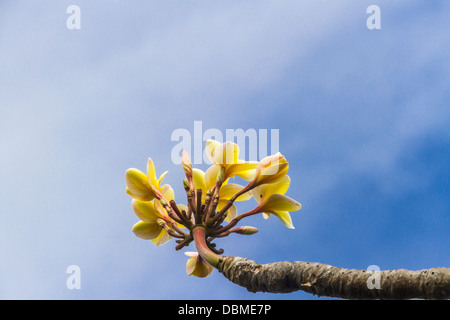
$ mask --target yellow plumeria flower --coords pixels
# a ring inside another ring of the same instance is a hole
[[[206,152],[208,157],[212,164],[205,173],[205,179],[208,185],[214,185],[216,182],[217,175],[221,167],[225,167],[225,180],[231,177],[238,176],[245,180],[252,180],[258,162],[248,162],[238,159],[239,155],[239,146],[232,142],[226,142],[222,144],[220,142],[213,140],[208,140],[206,144]]]
[[[228,184],[226,181],[221,187],[219,191],[219,200],[217,208],[217,212],[221,210],[232,196],[243,189],[244,187],[237,184]],[[199,169],[195,168],[193,170],[193,176],[194,188],[202,190],[202,201],[204,201],[206,196],[207,191],[211,189],[215,183],[212,184],[212,180],[206,180],[206,173]],[[224,221],[229,221],[236,217],[237,211],[236,206],[233,204],[228,210],[228,214]],[[246,192],[237,198],[236,201],[242,201],[249,200],[252,196],[251,192]]]
[[[191,257],[187,262],[186,267],[186,271],[189,276],[192,275],[202,278],[206,277],[210,275],[214,268],[209,264],[196,252],[187,252],[184,254],[190,257]]]
[[[262,159],[258,164],[255,171],[255,175],[252,181],[252,185],[256,186],[269,183],[274,183],[284,178],[288,171],[289,165],[286,159],[282,154],[278,152],[274,155],[268,156]]]
[[[252,190],[253,196],[259,204],[257,208],[258,212],[263,212],[263,217],[266,219],[272,214],[278,217],[285,226],[289,228],[294,229],[289,212],[301,209],[301,204],[290,198],[284,195],[288,189],[290,184],[290,178],[286,174],[282,179],[277,182],[269,184],[264,184],[257,187]]]
[[[127,170],[125,175],[127,188],[126,187],[126,191],[129,195],[135,199],[142,201],[150,201],[154,199],[161,190],[161,184],[168,171],[164,172],[157,180],[154,164],[151,158],[149,158],[147,164],[147,174],[145,174],[139,170],[134,168],[131,168]]]
[[[159,201],[154,202],[148,201],[141,201],[134,199],[132,201],[132,207],[137,217],[141,220],[133,226],[132,230],[135,235],[144,240],[150,240],[157,246],[164,244],[172,238],[163,226],[163,223],[170,228],[173,221],[162,206]],[[165,199],[171,201],[174,197],[174,193],[172,188],[168,185],[164,185],[161,192]]]

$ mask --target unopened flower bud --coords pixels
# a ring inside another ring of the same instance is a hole
[[[182,156],[182,167],[186,175],[186,176],[191,177],[192,175],[192,163],[188,153],[184,150],[183,149]]]
[[[205,201],[210,201],[211,199],[211,191],[209,190],[207,190]]]
[[[232,232],[244,235],[252,235],[258,232],[259,231],[257,228],[250,226],[242,226],[231,230]]]

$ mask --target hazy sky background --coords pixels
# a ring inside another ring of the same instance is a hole
[[[279,148],[290,163],[291,186],[287,194],[303,204],[302,210],[292,213],[295,230],[286,229],[274,216],[267,221],[256,215],[244,223],[258,227],[261,232],[250,237],[234,235],[217,242],[227,255],[243,256],[264,263],[284,260],[320,262],[342,267],[361,269],[377,264],[382,270],[399,268],[416,269],[450,266],[449,170],[450,156],[450,41],[450,1],[221,1],[2,1],[0,7],[0,299],[318,299],[303,292],[288,294],[252,294],[228,281],[216,271],[205,280],[185,275],[186,251],[194,251],[193,245],[179,253],[174,250],[174,241],[158,247],[131,234],[131,226],[138,221],[131,208],[131,199],[125,192],[124,171],[132,166],[144,171],[148,156],[153,158],[158,174],[169,171],[165,181],[175,187],[176,199],[183,203],[182,168],[171,163],[172,131],[183,127],[193,133],[194,121],[202,121],[203,130],[214,129],[280,129]],[[66,8],[73,3],[81,8],[81,30],[66,29]],[[381,9],[381,30],[368,30],[366,7],[376,3]],[[81,290],[69,290],[66,285],[68,265],[78,265],[81,270]]]

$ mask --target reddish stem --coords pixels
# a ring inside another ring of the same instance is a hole
[[[194,240],[196,248],[200,256],[213,267],[217,268],[221,259],[221,257],[212,251],[210,249],[207,245],[206,242],[206,231],[204,227],[199,226],[195,226],[192,231],[192,233]]]

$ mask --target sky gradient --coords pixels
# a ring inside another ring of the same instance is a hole
[[[158,175],[168,170],[165,181],[174,187],[177,200],[183,201],[182,169],[170,160],[175,143],[170,137],[180,127],[193,133],[194,121],[202,121],[203,132],[211,127],[225,133],[227,129],[279,129],[279,149],[290,163],[291,186],[287,194],[302,204],[302,210],[291,213],[295,230],[286,229],[274,216],[267,220],[257,215],[245,221],[261,230],[251,237],[231,236],[217,242],[227,255],[243,256],[261,263],[302,260],[358,269],[377,264],[382,270],[402,268],[415,270],[450,266],[449,168],[450,158],[450,42],[450,3],[446,1],[328,1],[228,1],[223,3],[204,1],[72,1],[2,1],[0,5],[0,191],[0,299],[318,299],[301,291],[289,294],[250,293],[228,281],[216,271],[205,280],[186,276],[184,251],[193,251],[193,246],[176,253],[173,241],[159,247],[133,236],[131,226],[138,221],[131,208],[131,199],[125,192],[125,170],[132,167],[144,171],[148,156],[154,160]],[[381,30],[368,30],[366,8],[373,3],[381,8]],[[66,28],[67,6],[74,4],[81,8],[81,30]],[[68,290],[66,268],[75,264],[81,269],[81,290]]]

